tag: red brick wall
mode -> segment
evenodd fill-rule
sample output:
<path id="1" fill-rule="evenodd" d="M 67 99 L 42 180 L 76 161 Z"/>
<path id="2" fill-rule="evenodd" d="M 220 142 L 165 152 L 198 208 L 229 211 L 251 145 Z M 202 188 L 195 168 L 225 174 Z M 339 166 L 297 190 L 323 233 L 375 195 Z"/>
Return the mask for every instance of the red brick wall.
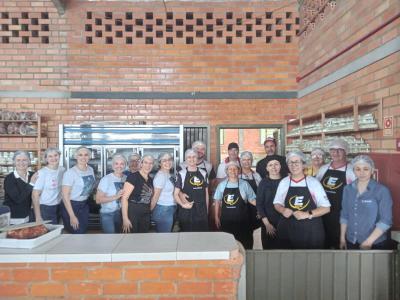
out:
<path id="1" fill-rule="evenodd" d="M 329 85 L 299 99 L 299 113 L 304 114 L 333 109 L 352 104 L 356 100 L 361 104 L 373 102 L 378 102 L 382 99 L 383 105 L 382 112 L 383 116 L 394 116 L 394 136 L 384 136 L 382 129 L 374 131 L 353 134 L 358 137 L 363 137 L 371 146 L 372 153 L 379 171 L 379 180 L 390 188 L 394 202 L 393 214 L 395 219 L 394 228 L 400 228 L 400 194 L 398 166 L 395 162 L 399 160 L 400 155 L 396 150 L 396 138 L 400 138 L 400 55 L 398 52 L 387 57 Z M 338 1 L 336 7 L 327 9 L 323 21 L 318 17 L 314 30 L 308 30 L 307 36 L 301 36 L 299 43 L 300 56 L 299 65 L 299 72 L 300 76 L 305 74 L 340 51 L 344 49 L 400 12 L 400 2 L 395 0 L 382 1 L 366 0 L 361 6 L 359 1 L 351 0 L 349 1 Z M 362 42 L 349 51 L 304 79 L 299 83 L 299 90 L 304 88 L 336 70 L 373 50 L 400 35 L 400 17 L 398 19 Z M 379 116 L 379 111 L 375 111 Z"/>
<path id="2" fill-rule="evenodd" d="M 84 91 L 195 92 L 284 91 L 292 91 L 297 89 L 296 81 L 298 58 L 296 1 L 246 2 L 225 3 L 221 2 L 166 2 L 167 11 L 162 3 L 146 2 L 131 3 L 123 2 L 110 2 L 68 1 L 65 16 L 58 15 L 52 1 L 1 1 L 0 12 L 10 13 L 0 16 L 0 24 L 8 25 L 8 31 L 0 31 L 0 39 L 18 30 L 18 35 L 29 35 L 29 43 L 23 43 L 22 37 L 9 38 L 8 43 L 0 43 L 0 90 Z M 85 121 L 144 121 L 148 124 L 198 124 L 211 125 L 211 158 L 216 163 L 215 124 L 283 124 L 286 118 L 295 114 L 297 106 L 296 99 L 273 100 L 195 100 L 49 99 L 40 97 L 35 99 L 17 98 L 1 98 L 0 109 L 20 111 L 29 109 L 39 112 L 44 118 L 44 131 L 48 137 L 48 145 L 56 145 L 58 141 L 58 123 L 79 123 Z M 0 146 L 26 148 L 34 146 L 35 139 L 0 138 Z M 49 35 L 48 44 L 33 36 L 32 29 L 39 29 L 38 35 Z M 49 24 L 49 32 L 41 31 L 41 24 Z M 173 37 L 173 44 L 167 44 L 166 37 Z M 29 31 L 25 33 L 23 25 L 29 22 Z M 113 36 L 113 44 L 107 44 L 107 38 Z M 147 38 L 153 38 L 153 44 L 145 44 Z M 213 44 L 207 44 L 207 37 L 213 37 Z M 173 25 L 171 33 L 166 28 L 166 24 Z M 193 38 L 193 44 L 186 44 L 187 38 Z M 136 38 L 137 31 L 141 31 L 143 38 Z M 163 37 L 157 38 L 157 31 L 162 31 Z M 203 37 L 196 37 L 197 31 L 202 31 Z M 132 44 L 127 44 L 127 37 L 132 37 Z M 13 25 L 13 18 L 18 19 L 18 25 Z M 144 24 L 136 26 L 137 18 Z M 173 12 L 171 20 L 166 12 Z M 103 25 L 95 25 L 99 18 Z M 31 24 L 36 17 L 38 25 Z M 202 25 L 197 25 L 197 19 L 201 19 Z M 183 38 L 176 37 L 181 30 Z M 232 45 L 226 40 L 232 36 Z M 213 25 L 212 31 L 208 31 L 209 25 Z M 182 20 L 183 25 L 178 25 L 178 20 Z M 87 38 L 92 38 L 90 45 Z M 267 44 L 267 36 L 271 37 Z"/>
<path id="3" fill-rule="evenodd" d="M 62 297 L 66 299 L 109 299 L 115 297 L 119 299 L 164 299 L 217 299 L 226 300 L 237 299 L 237 289 L 243 257 L 240 255 L 225 261 L 181 261 L 98 263 L 4 263 L 0 264 L 0 299 L 44 299 L 44 297 Z"/>

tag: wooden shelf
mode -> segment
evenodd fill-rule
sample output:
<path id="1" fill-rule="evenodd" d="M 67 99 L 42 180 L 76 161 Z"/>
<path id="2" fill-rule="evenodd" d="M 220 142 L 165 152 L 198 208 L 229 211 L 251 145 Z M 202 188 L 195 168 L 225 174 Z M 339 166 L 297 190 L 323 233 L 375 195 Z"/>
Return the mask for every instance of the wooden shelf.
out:
<path id="1" fill-rule="evenodd" d="M 309 114 L 299 115 L 298 118 L 287 121 L 286 126 L 286 144 L 289 144 L 288 140 L 292 141 L 298 139 L 301 143 L 304 137 L 320 137 L 322 143 L 324 142 L 325 136 L 341 134 L 346 134 L 362 132 L 379 130 L 382 122 L 382 99 L 365 103 L 358 103 L 358 98 L 354 98 L 354 103 L 326 110 L 323 109 L 318 112 L 311 113 Z M 340 130 L 324 131 L 324 128 L 326 119 L 336 117 L 347 117 L 353 117 L 353 128 Z M 359 128 L 359 116 L 372 110 L 373 110 L 376 123 L 376 127 Z M 315 122 L 321 123 L 323 129 L 319 132 L 307 133 L 303 133 L 303 129 L 304 125 L 309 125 Z M 296 127 L 300 127 L 300 133 L 296 134 L 290 135 L 290 131 Z"/>
<path id="2" fill-rule="evenodd" d="M 14 152 L 18 150 L 31 151 L 37 153 L 38 161 L 37 165 L 31 165 L 39 169 L 41 166 L 42 140 L 41 116 L 35 113 L 36 119 L 34 120 L 0 120 L 0 123 L 20 123 L 18 124 L 27 123 L 32 123 L 37 125 L 37 134 L 0 134 L 1 139 L 2 138 L 34 138 L 36 146 L 35 148 L 30 147 L 25 149 L 22 144 L 18 146 L 21 148 L 14 147 L 10 147 L 10 143 L 5 147 L 0 149 L 0 152 Z M 10 166 L 12 165 L 4 164 L 6 166 Z"/>

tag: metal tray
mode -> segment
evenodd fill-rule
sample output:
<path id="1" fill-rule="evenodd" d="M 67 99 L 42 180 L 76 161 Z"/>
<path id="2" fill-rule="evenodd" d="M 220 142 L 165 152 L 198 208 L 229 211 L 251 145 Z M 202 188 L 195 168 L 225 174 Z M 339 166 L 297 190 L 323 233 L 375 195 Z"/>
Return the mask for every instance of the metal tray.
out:
<path id="1" fill-rule="evenodd" d="M 60 235 L 64 226 L 60 225 L 44 224 L 49 230 L 49 232 L 43 235 L 33 239 L 14 239 L 6 238 L 6 232 L 0 233 L 0 248 L 21 248 L 30 249 L 41 245 L 55 238 Z"/>

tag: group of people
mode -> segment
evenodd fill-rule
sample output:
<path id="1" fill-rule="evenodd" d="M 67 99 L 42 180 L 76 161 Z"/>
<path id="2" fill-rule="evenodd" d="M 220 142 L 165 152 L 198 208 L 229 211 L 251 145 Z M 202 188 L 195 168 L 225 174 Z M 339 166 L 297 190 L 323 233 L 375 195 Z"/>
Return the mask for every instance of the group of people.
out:
<path id="1" fill-rule="evenodd" d="M 239 156 L 239 145 L 233 142 L 228 145 L 228 157 L 220 163 L 215 174 L 211 164 L 205 159 L 206 145 L 201 141 L 194 142 L 191 149 L 185 150 L 185 159 L 174 175 L 173 157 L 168 153 L 161 153 L 157 160 L 148 154 L 142 157 L 135 153 L 126 158 L 117 152 L 112 158 L 112 173 L 105 175 L 98 184 L 95 199 L 101 205 L 100 216 L 103 233 L 133 232 L 138 233 L 149 233 L 153 221 L 157 232 L 171 232 L 177 222 L 180 231 L 200 231 L 219 230 L 230 233 L 248 249 L 253 247 L 253 231 L 260 227 L 263 249 L 386 249 L 390 247 L 387 233 L 392 224 L 392 200 L 388 188 L 372 179 L 374 164 L 371 158 L 365 155 L 356 156 L 351 163 L 347 163 L 348 145 L 344 140 L 336 139 L 329 146 L 330 163 L 325 163 L 326 153 L 320 147 L 311 152 L 311 165 L 307 166 L 305 155 L 299 151 L 291 151 L 285 157 L 276 154 L 276 140 L 268 137 L 264 143 L 266 157 L 258 162 L 254 172 L 252 152 L 244 151 Z M 60 150 L 48 147 L 44 155 L 46 166 L 35 173 L 28 171 L 30 161 L 29 152 L 17 151 L 14 156 L 15 171 L 5 177 L 5 205 L 10 207 L 13 224 L 35 221 L 49 220 L 54 224 L 58 224 L 61 217 L 66 230 L 71 233 L 85 233 L 88 227 L 89 213 L 88 199 L 97 186 L 93 170 L 89 165 L 91 150 L 85 147 L 78 147 L 75 152 L 76 165 L 67 170 L 60 166 Z M 152 176 L 153 164 L 158 164 L 158 172 Z"/>

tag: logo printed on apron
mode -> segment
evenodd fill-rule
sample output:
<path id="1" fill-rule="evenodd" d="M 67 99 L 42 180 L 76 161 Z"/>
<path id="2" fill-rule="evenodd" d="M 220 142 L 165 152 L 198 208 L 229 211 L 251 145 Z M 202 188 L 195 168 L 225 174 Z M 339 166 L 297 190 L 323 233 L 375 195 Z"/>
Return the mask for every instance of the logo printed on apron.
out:
<path id="1" fill-rule="evenodd" d="M 339 188 L 343 185 L 343 182 L 338 179 L 340 178 L 336 177 L 328 176 L 327 177 L 326 176 L 322 182 L 323 186 L 331 190 L 335 190 Z"/>
<path id="2" fill-rule="evenodd" d="M 189 182 L 192 186 L 199 187 L 203 185 L 203 180 L 194 175 L 195 176 L 190 177 Z"/>
<path id="3" fill-rule="evenodd" d="M 305 200 L 303 195 L 294 195 L 288 199 L 288 203 L 290 207 L 291 208 L 295 210 L 300 210 L 300 211 L 305 209 L 309 206 L 310 200 L 311 199 L 307 199 L 306 202 L 304 202 Z"/>
<path id="4" fill-rule="evenodd" d="M 235 199 L 235 194 L 227 194 L 225 195 L 224 195 L 223 199 L 225 204 L 229 205 L 227 206 L 232 206 L 236 204 L 238 202 L 239 198 L 238 195 Z"/>

